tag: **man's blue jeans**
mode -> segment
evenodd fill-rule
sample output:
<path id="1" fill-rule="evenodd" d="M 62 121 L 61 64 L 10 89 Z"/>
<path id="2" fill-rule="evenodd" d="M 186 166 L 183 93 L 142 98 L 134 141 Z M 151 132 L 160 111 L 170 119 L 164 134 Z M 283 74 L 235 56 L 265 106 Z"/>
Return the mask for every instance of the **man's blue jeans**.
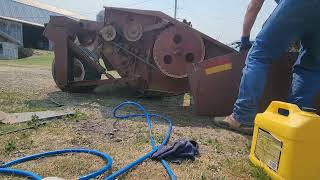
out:
<path id="1" fill-rule="evenodd" d="M 259 103 L 265 86 L 267 73 L 270 65 L 286 51 L 291 43 L 301 39 L 302 48 L 298 59 L 293 69 L 293 78 L 290 99 L 291 102 L 302 107 L 312 107 L 314 98 L 320 89 L 320 0 L 282 0 L 271 15 L 264 25 L 261 31 L 256 38 L 255 42 L 250 50 L 246 60 L 246 65 L 244 69 L 239 90 L 239 96 L 235 104 L 233 116 L 236 120 L 245 125 L 253 125 Z"/>

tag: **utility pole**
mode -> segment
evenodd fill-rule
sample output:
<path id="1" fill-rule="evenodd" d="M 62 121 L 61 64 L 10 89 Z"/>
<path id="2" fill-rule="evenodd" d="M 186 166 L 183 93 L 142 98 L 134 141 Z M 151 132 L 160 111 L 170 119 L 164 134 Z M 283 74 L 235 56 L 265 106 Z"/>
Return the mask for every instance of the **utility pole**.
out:
<path id="1" fill-rule="evenodd" d="M 175 6 L 174 17 L 176 20 L 177 16 L 177 0 L 175 0 Z"/>

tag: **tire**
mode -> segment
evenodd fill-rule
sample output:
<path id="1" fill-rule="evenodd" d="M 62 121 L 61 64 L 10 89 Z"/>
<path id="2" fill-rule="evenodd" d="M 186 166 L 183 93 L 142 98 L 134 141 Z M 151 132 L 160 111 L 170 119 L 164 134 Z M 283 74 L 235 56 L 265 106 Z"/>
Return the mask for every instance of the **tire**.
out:
<path id="1" fill-rule="evenodd" d="M 80 62 L 79 60 L 75 59 L 75 62 L 80 63 L 81 65 L 77 64 L 79 65 L 76 67 L 81 67 L 81 72 L 85 74 L 83 76 L 82 73 L 79 77 L 75 77 L 73 78 L 77 81 L 86 80 L 100 80 L 101 78 L 101 74 L 100 74 L 94 69 L 90 68 L 87 64 L 83 63 Z M 65 86 L 66 87 L 60 86 L 59 85 L 55 77 L 56 77 L 55 66 L 55 59 L 53 59 L 52 66 L 52 75 L 55 82 L 59 89 L 60 89 L 65 92 L 78 93 L 88 93 L 93 91 L 96 87 L 96 86 L 75 87 Z"/>

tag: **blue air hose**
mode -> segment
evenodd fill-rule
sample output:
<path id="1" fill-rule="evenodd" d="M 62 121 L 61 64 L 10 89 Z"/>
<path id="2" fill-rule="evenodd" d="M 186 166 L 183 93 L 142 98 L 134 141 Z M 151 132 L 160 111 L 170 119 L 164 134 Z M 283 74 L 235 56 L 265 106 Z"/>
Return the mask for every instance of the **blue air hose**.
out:
<path id="1" fill-rule="evenodd" d="M 80 177 L 79 176 L 79 180 L 84 180 L 97 177 L 97 176 L 101 175 L 111 168 L 112 164 L 112 158 L 108 155 L 104 153 L 95 150 L 83 149 L 67 149 L 63 150 L 59 150 L 36 154 L 29 156 L 24 157 L 8 162 L 0 166 L 0 173 L 10 174 L 23 176 L 30 177 L 30 178 L 35 180 L 42 179 L 41 176 L 38 175 L 34 173 L 16 169 L 9 169 L 9 167 L 29 161 L 34 160 L 41 158 L 60 155 L 62 154 L 73 153 L 85 153 L 95 155 L 100 157 L 106 161 L 107 163 L 104 167 L 94 172 L 84 176 Z"/>
<path id="2" fill-rule="evenodd" d="M 7 168 L 0 168 L 0 174 L 2 174 L 13 175 L 26 177 L 34 180 L 41 180 L 42 178 L 42 177 L 32 172 L 22 170 Z"/>
<path id="3" fill-rule="evenodd" d="M 158 148 L 163 146 L 166 145 L 170 138 L 171 133 L 172 129 L 172 122 L 169 118 L 156 114 L 149 114 L 147 110 L 144 107 L 137 103 L 128 101 L 129 102 L 126 102 L 122 103 L 115 108 L 114 107 L 113 113 L 113 117 L 120 119 L 126 119 L 136 117 L 145 117 L 148 127 L 150 142 L 151 145 L 153 149 L 149 154 L 151 154 L 149 157 L 155 152 L 156 152 Z M 156 145 L 154 137 L 152 133 L 152 123 L 150 117 L 157 117 L 162 119 L 165 120 L 168 125 L 168 127 L 166 135 L 163 141 L 159 147 Z M 122 108 L 129 105 L 133 106 L 137 108 L 143 112 L 143 114 L 135 114 L 121 115 L 117 115 L 117 111 Z M 169 165 L 165 160 L 161 160 L 161 162 L 167 171 L 168 174 L 171 180 L 176 180 L 176 177 L 173 172 Z M 108 176 L 106 179 L 110 180 L 109 179 Z M 118 172 L 122 172 L 121 171 L 121 168 L 120 170 Z M 126 169 L 126 168 L 127 167 L 123 168 Z M 116 172 L 114 174 L 118 173 Z"/>
<path id="4" fill-rule="evenodd" d="M 170 137 L 172 129 L 172 123 L 170 119 L 166 117 L 160 115 L 154 114 L 149 114 L 145 108 L 139 104 L 134 102 L 125 102 L 117 106 L 113 111 L 113 117 L 120 119 L 125 119 L 135 117 L 145 117 L 148 126 L 150 142 L 152 149 L 151 151 L 138 159 L 105 178 L 107 180 L 112 180 L 126 172 L 152 156 L 158 149 L 160 147 L 166 145 Z M 107 163 L 103 168 L 84 176 L 78 178 L 81 180 L 86 180 L 97 177 L 97 176 L 101 175 L 110 169 L 112 165 L 112 158 L 108 155 L 104 153 L 95 150 L 81 149 L 67 149 L 61 150 L 47 152 L 28 156 L 11 161 L 0 166 L 0 174 L 6 174 L 24 176 L 30 178 L 34 180 L 38 180 L 42 179 L 42 177 L 32 172 L 21 170 L 8 168 L 10 167 L 24 162 L 41 158 L 46 157 L 69 153 L 86 153 L 98 156 L 105 160 Z M 166 121 L 168 125 L 168 129 L 165 137 L 163 141 L 160 146 L 157 146 L 154 137 L 152 133 L 152 126 L 151 117 L 157 117 L 162 119 Z M 144 113 L 142 114 L 117 115 L 117 111 L 124 107 L 130 105 L 136 107 Z M 172 180 L 176 180 L 176 177 L 173 172 L 169 165 L 165 160 L 161 160 L 161 162 L 165 168 L 169 176 Z"/>

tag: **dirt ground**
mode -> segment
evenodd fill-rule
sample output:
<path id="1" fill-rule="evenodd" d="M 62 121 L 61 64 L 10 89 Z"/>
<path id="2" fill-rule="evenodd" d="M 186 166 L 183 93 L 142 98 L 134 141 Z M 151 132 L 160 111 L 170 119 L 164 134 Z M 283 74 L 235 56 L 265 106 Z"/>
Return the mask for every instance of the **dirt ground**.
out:
<path id="1" fill-rule="evenodd" d="M 62 119 L 51 120 L 44 125 L 31 129 L 10 133 L 11 131 L 33 126 L 29 123 L 14 125 L 8 125 L 0 124 L 0 163 L 8 161 L 23 156 L 46 151 L 67 148 L 86 148 L 97 149 L 110 155 L 113 159 L 112 171 L 119 169 L 144 154 L 150 150 L 147 126 L 143 118 L 137 118 L 129 120 L 119 120 L 112 118 L 111 112 L 114 107 L 125 100 L 137 101 L 146 107 L 150 112 L 162 114 L 171 117 L 174 125 L 170 142 L 182 138 L 195 140 L 199 143 L 201 156 L 194 161 L 185 161 L 181 165 L 170 164 L 178 179 L 268 179 L 261 170 L 253 167 L 248 160 L 249 148 L 251 137 L 244 136 L 215 127 L 212 123 L 212 118 L 195 116 L 191 107 L 182 107 L 183 96 L 154 99 L 140 99 L 134 96 L 127 88 L 102 87 L 94 94 L 71 94 L 63 92 L 56 88 L 51 76 L 51 70 L 47 67 L 16 66 L 0 64 L 0 111 L 11 112 L 19 112 L 64 109 L 73 109 L 77 112 L 75 116 Z M 99 168 L 104 164 L 101 159 L 87 155 L 66 155 L 62 156 L 41 159 L 16 166 L 16 167 L 32 171 L 37 173 L 44 177 L 55 176 L 67 179 L 75 179 L 79 176 Z M 122 176 L 118 179 L 168 179 L 167 173 L 159 162 L 148 160 Z M 157 119 L 154 125 L 153 133 L 156 135 L 156 139 L 161 142 L 166 130 L 166 125 Z M 1 179 L 16 179 L 18 177 L 0 176 Z M 57 108 L 57 103 L 64 106 Z M 107 177 L 107 173 L 99 178 Z"/>

